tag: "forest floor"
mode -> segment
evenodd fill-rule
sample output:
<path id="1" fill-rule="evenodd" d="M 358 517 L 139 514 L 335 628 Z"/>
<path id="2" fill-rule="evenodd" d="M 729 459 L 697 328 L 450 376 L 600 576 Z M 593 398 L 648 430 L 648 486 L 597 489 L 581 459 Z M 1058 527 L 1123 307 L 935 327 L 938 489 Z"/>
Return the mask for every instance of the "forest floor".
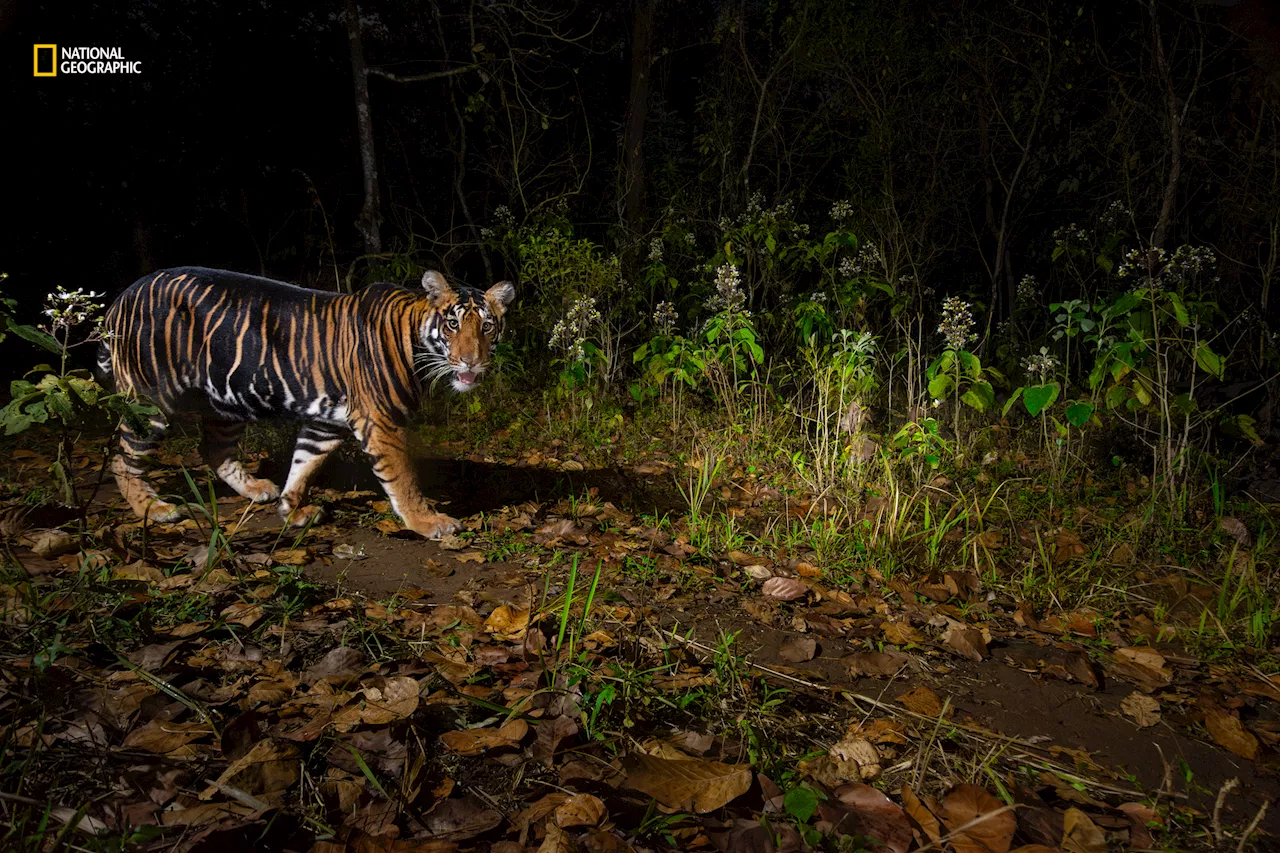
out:
<path id="1" fill-rule="evenodd" d="M 103 441 L 79 441 L 70 457 L 88 510 L 83 524 L 50 498 L 53 445 L 33 435 L 6 450 L 0 469 L 9 496 L 0 512 L 7 562 L 0 580 L 0 850 L 591 851 L 918 851 L 1274 850 L 1280 848 L 1280 777 L 1280 658 L 1238 632 L 1245 571 L 1271 573 L 1275 506 L 1255 505 L 1253 518 L 1201 518 L 1170 540 L 1143 523 L 1144 491 L 1113 484 L 1059 502 L 1029 475 L 986 485 L 985 497 L 944 477 L 846 503 L 815 495 L 722 442 L 723 463 L 661 451 L 659 440 L 621 450 L 604 437 L 589 454 L 562 442 L 494 432 L 481 440 L 425 442 L 420 454 L 422 491 L 465 525 L 459 534 L 431 543 L 401 531 L 365 462 L 354 453 L 330 460 L 314 491 L 329 517 L 306 531 L 283 530 L 273 505 L 254 506 L 210 481 L 189 439 L 175 440 L 154 476 L 164 494 L 186 495 L 191 517 L 176 524 L 140 524 L 102 473 Z M 251 453 L 262 475 L 281 480 L 281 445 Z M 1262 608 L 1243 617 L 1263 639 L 1272 641 Z"/>

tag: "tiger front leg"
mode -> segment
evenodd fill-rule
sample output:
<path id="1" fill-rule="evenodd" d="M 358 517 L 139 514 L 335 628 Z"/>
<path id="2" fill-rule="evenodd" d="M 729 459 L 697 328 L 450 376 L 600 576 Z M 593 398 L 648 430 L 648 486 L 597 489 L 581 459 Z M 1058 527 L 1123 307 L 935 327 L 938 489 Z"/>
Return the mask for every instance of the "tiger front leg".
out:
<path id="1" fill-rule="evenodd" d="M 356 434 L 373 461 L 373 471 L 382 484 L 394 510 L 409 529 L 428 539 L 435 539 L 457 531 L 461 526 L 459 521 L 447 515 L 435 512 L 427 504 L 418 489 L 410 457 L 407 451 L 407 435 L 402 427 L 389 428 L 370 425 L 363 429 L 355 428 Z"/>
<path id="2" fill-rule="evenodd" d="M 159 522 L 172 522 L 181 518 L 182 513 L 178 506 L 160 499 L 152 485 L 146 480 L 142 461 L 157 454 L 159 442 L 168 428 L 168 422 L 161 417 L 151 419 L 151 431 L 145 436 L 135 432 L 126 424 L 121 424 L 119 443 L 121 452 L 114 456 L 111 463 L 111 469 L 122 495 L 139 518 Z"/>

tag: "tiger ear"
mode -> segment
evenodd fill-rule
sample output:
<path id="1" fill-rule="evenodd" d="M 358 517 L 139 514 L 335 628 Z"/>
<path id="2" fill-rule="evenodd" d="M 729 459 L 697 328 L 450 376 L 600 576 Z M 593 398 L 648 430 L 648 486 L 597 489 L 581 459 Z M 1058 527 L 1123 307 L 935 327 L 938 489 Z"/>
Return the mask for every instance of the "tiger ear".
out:
<path id="1" fill-rule="evenodd" d="M 441 273 L 433 270 L 428 270 L 423 275 L 421 283 L 423 289 L 437 306 L 444 304 L 449 297 L 457 297 L 455 293 Z"/>
<path id="2" fill-rule="evenodd" d="M 515 299 L 515 289 L 513 283 L 509 281 L 504 281 L 495 284 L 485 292 L 485 299 L 495 312 L 501 314 L 505 308 Z"/>

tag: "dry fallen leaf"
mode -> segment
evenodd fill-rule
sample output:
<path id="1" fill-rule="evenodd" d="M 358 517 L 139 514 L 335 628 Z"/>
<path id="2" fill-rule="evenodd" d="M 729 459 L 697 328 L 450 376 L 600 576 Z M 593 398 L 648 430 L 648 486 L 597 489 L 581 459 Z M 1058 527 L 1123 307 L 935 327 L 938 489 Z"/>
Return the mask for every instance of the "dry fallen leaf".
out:
<path id="1" fill-rule="evenodd" d="M 1122 700 L 1120 707 L 1123 713 L 1130 718 L 1140 727 L 1144 728 L 1157 724 L 1160 720 L 1161 714 L 1159 702 L 1153 698 L 1135 690 Z"/>
<path id="2" fill-rule="evenodd" d="M 1057 534 L 1053 542 L 1056 546 L 1052 561 L 1056 564 L 1061 564 L 1073 558 L 1083 556 L 1087 551 L 1080 538 L 1074 531 L 1063 527 Z"/>
<path id="3" fill-rule="evenodd" d="M 1256 759 L 1259 746 L 1259 742 L 1253 734 L 1246 730 L 1238 717 L 1216 706 L 1211 706 L 1205 709 L 1205 725 L 1210 734 L 1217 743 L 1243 758 L 1250 760 Z"/>
<path id="4" fill-rule="evenodd" d="M 554 810 L 554 820 L 556 825 L 563 828 L 586 826 L 597 826 L 602 822 L 607 812 L 605 805 L 599 798 L 589 794 L 574 794 Z"/>
<path id="5" fill-rule="evenodd" d="M 943 713 L 943 703 L 936 693 L 927 686 L 921 685 L 912 690 L 897 697 L 896 701 L 902 704 L 910 710 L 923 716 L 936 718 Z"/>
<path id="6" fill-rule="evenodd" d="M 937 818 L 919 799 L 908 785 L 904 783 L 901 791 L 905 810 L 907 814 L 931 844 L 937 844 L 942 837 L 941 826 Z"/>
<path id="7" fill-rule="evenodd" d="M 1065 853 L 1107 853 L 1108 846 L 1105 834 L 1085 813 L 1073 807 L 1067 809 L 1064 814 L 1064 827 L 1061 847 Z"/>
<path id="8" fill-rule="evenodd" d="M 808 593 L 810 587 L 803 581 L 796 578 L 772 577 L 763 582 L 762 591 L 765 596 L 776 600 L 789 601 L 802 597 Z"/>
<path id="9" fill-rule="evenodd" d="M 486 620 L 484 627 L 487 632 L 495 635 L 498 640 L 518 640 L 523 636 L 528 626 L 530 615 L 528 610 L 514 608 L 505 604 L 496 607 Z"/>
<path id="10" fill-rule="evenodd" d="M 976 662 L 983 660 L 988 654 L 987 646 L 981 631 L 957 622 L 951 622 L 941 638 L 943 642 L 960 655 Z"/>
<path id="11" fill-rule="evenodd" d="M 906 853 L 912 847 L 912 831 L 904 809 L 889 799 L 883 792 L 863 783 L 852 783 L 841 787 L 834 792 L 836 801 L 850 810 L 856 818 L 856 831 L 858 835 L 874 839 L 879 844 L 872 848 L 879 852 Z"/>
<path id="12" fill-rule="evenodd" d="M 249 752 L 229 765 L 218 778 L 215 784 L 211 785 L 199 794 L 202 800 L 208 800 L 226 787 L 232 787 L 258 798 L 275 793 L 283 792 L 297 781 L 300 775 L 301 767 L 298 757 L 300 752 L 296 744 L 268 739 L 256 743 Z"/>
<path id="13" fill-rule="evenodd" d="M 220 614 L 226 622 L 246 627 L 250 627 L 260 620 L 264 614 L 264 608 L 260 604 L 244 602 L 236 602 L 224 609 Z"/>
<path id="14" fill-rule="evenodd" d="M 806 662 L 812 660 L 816 654 L 817 642 L 813 637 L 793 635 L 784 640 L 780 646 L 778 654 L 780 660 L 791 663 Z"/>
<path id="15" fill-rule="evenodd" d="M 360 716 L 361 722 L 368 725 L 376 725 L 388 723 L 411 716 L 418 707 L 420 690 L 418 682 L 410 676 L 398 676 L 379 680 L 364 688 L 365 704 Z"/>
<path id="16" fill-rule="evenodd" d="M 920 644 L 925 639 L 921 633 L 907 622 L 888 621 L 882 624 L 881 628 L 887 642 L 896 645 Z"/>
<path id="17" fill-rule="evenodd" d="M 213 734 L 212 727 L 204 723 L 176 723 L 164 720 L 154 719 L 144 725 L 130 732 L 124 740 L 122 746 L 127 749 L 138 749 L 157 754 L 168 754 L 185 747 L 193 741 Z"/>
<path id="18" fill-rule="evenodd" d="M 1238 519 L 1232 516 L 1223 516 L 1219 522 L 1219 529 L 1234 539 L 1241 548 L 1249 548 L 1252 543 L 1251 536 L 1246 526 Z"/>
<path id="19" fill-rule="evenodd" d="M 895 675 L 907 665 L 910 659 L 907 655 L 895 652 L 855 652 L 841 659 L 853 677 L 865 676 L 882 677 Z"/>
<path id="20" fill-rule="evenodd" d="M 951 843 L 957 853 L 1008 853 L 1016 826 L 1016 819 L 1012 810 L 1004 810 L 1004 803 L 980 787 L 967 783 L 956 786 L 945 798 L 942 804 L 944 823 L 953 835 Z"/>
<path id="21" fill-rule="evenodd" d="M 700 759 L 674 760 L 632 752 L 623 759 L 624 787 L 647 794 L 668 808 L 688 810 L 698 814 L 705 814 L 721 807 L 747 791 L 751 787 L 752 775 L 750 765 L 732 765 Z"/>
<path id="22" fill-rule="evenodd" d="M 1117 671 L 1122 675 L 1132 679 L 1142 691 L 1148 693 L 1172 683 L 1173 671 L 1166 666 L 1165 658 L 1154 649 L 1149 647 L 1125 647 L 1117 650 L 1113 660 Z"/>
<path id="23" fill-rule="evenodd" d="M 441 739 L 449 749 L 462 755 L 477 755 L 489 750 L 511 748 L 517 746 L 528 733 L 528 724 L 522 719 L 515 719 L 498 728 L 489 728 L 471 729 L 447 732 L 441 735 Z"/>

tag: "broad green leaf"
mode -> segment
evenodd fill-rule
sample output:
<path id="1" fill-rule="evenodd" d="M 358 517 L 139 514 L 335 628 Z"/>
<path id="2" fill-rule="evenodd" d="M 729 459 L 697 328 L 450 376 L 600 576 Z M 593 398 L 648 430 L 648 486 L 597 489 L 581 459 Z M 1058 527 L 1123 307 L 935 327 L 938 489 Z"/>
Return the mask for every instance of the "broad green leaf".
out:
<path id="1" fill-rule="evenodd" d="M 961 397 L 962 402 L 981 412 L 985 412 L 993 406 L 995 401 L 994 390 L 988 382 L 974 382 Z"/>
<path id="2" fill-rule="evenodd" d="M 1108 274 L 1112 272 L 1114 264 L 1110 259 L 1103 255 L 1099 254 L 1095 259 L 1098 267 Z"/>
<path id="3" fill-rule="evenodd" d="M 949 349 L 943 351 L 939 356 L 926 370 L 926 375 L 931 378 L 940 373 L 949 373 L 955 360 L 956 355 L 955 351 Z"/>
<path id="4" fill-rule="evenodd" d="M 1056 382 L 1051 382 L 1046 384 L 1026 387 L 1023 396 L 1023 403 L 1029 415 L 1038 416 L 1042 411 L 1056 400 L 1060 392 L 1060 385 Z"/>
<path id="5" fill-rule="evenodd" d="M 1194 353 L 1197 365 L 1203 370 L 1219 379 L 1223 378 L 1225 365 L 1222 357 L 1215 353 L 1205 341 L 1197 342 Z"/>
<path id="6" fill-rule="evenodd" d="M 1185 328 L 1190 322 L 1187 310 L 1181 298 L 1176 293 L 1170 292 L 1168 295 L 1170 303 L 1174 311 L 1175 317 L 1180 326 Z"/>
<path id="7" fill-rule="evenodd" d="M 785 794 L 783 802 L 785 811 L 801 823 L 807 822 L 816 811 L 819 804 L 818 793 L 805 785 L 792 789 Z"/>
<path id="8" fill-rule="evenodd" d="M 1114 385 L 1105 392 L 1105 401 L 1108 408 L 1116 408 L 1130 398 L 1131 392 L 1127 386 L 1119 385 Z"/>
<path id="9" fill-rule="evenodd" d="M 1109 316 L 1114 317 L 1122 316 L 1130 311 L 1142 302 L 1142 297 L 1135 292 L 1131 291 L 1120 296 L 1106 311 Z"/>
<path id="10" fill-rule="evenodd" d="M 1003 417 L 1007 416 L 1009 411 L 1023 393 L 1026 387 L 1021 386 L 1013 390 L 1010 397 L 1003 407 L 1002 409 L 1001 416 Z"/>
<path id="11" fill-rule="evenodd" d="M 1263 446 L 1264 443 L 1256 429 L 1256 420 L 1251 416 L 1241 414 L 1228 419 L 1233 422 L 1238 431 L 1243 435 L 1252 443 L 1256 446 Z"/>
<path id="12" fill-rule="evenodd" d="M 946 398 L 954 386 L 954 381 L 952 375 L 945 373 L 938 373 L 929 381 L 928 386 L 929 393 L 935 399 L 941 400 Z"/>
<path id="13" fill-rule="evenodd" d="M 1145 406 L 1150 404 L 1153 399 L 1149 382 L 1140 372 L 1134 376 L 1133 388 L 1134 396 L 1141 405 Z"/>
<path id="14" fill-rule="evenodd" d="M 1065 412 L 1066 420 L 1078 428 L 1083 428 L 1092 416 L 1095 409 L 1092 403 L 1079 401 L 1067 405 Z"/>
<path id="15" fill-rule="evenodd" d="M 52 353 L 61 356 L 62 348 L 54 338 L 36 327 L 15 323 L 11 319 L 7 321 L 9 330 L 18 336 Z"/>

